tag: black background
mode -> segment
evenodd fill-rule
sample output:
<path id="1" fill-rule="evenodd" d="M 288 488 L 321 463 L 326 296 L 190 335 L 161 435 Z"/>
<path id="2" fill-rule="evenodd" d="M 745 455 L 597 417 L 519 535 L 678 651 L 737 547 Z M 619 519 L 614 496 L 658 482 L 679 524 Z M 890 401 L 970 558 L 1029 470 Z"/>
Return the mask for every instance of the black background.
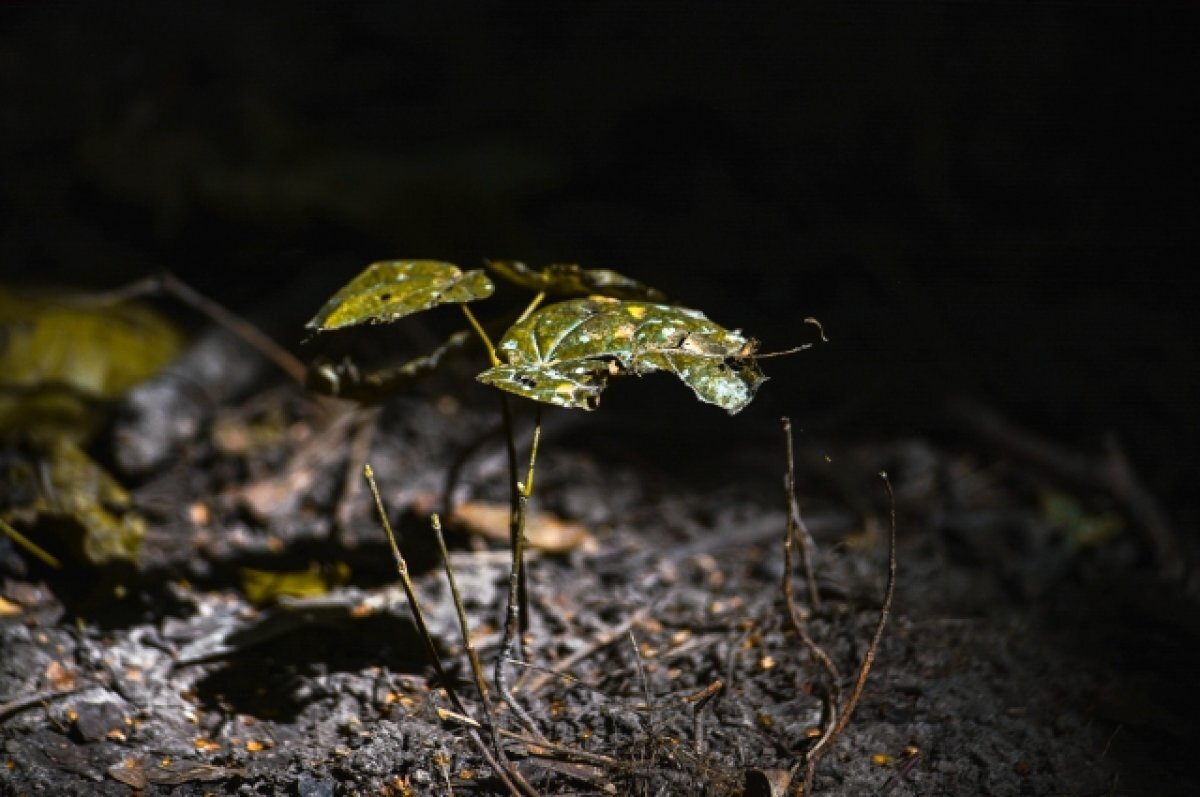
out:
<path id="1" fill-rule="evenodd" d="M 299 3 L 6 4 L 0 14 L 0 275 L 6 281 L 53 281 L 108 288 L 165 266 L 242 314 L 304 316 L 369 261 L 424 256 L 475 266 L 483 256 L 614 268 L 638 276 L 779 350 L 814 338 L 803 317 L 820 317 L 833 343 L 764 367 L 774 379 L 746 414 L 764 424 L 785 411 L 819 436 L 956 435 L 943 409 L 952 394 L 982 399 L 1029 428 L 1082 450 L 1096 451 L 1103 432 L 1118 432 L 1146 480 L 1185 527 L 1195 524 L 1196 346 L 1193 334 L 1197 224 L 1195 49 L 1200 27 L 1193 4 L 1094 3 L 587 4 L 565 11 L 520 11 L 507 4 Z M 696 409 L 676 385 L 655 385 L 644 394 L 621 387 L 605 403 L 678 420 L 669 433 L 685 440 L 701 424 L 725 423 L 719 412 Z"/>

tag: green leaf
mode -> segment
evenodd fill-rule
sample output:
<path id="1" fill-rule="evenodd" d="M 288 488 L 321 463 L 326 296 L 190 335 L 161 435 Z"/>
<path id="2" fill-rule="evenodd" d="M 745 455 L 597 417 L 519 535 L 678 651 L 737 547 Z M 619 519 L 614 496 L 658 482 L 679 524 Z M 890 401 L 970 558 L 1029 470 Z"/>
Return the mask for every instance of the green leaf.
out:
<path id="1" fill-rule="evenodd" d="M 577 297 L 597 295 L 630 300 L 638 300 L 663 303 L 667 301 L 667 296 L 660 291 L 614 271 L 603 269 L 585 269 L 576 264 L 552 264 L 537 272 L 518 261 L 487 261 L 486 266 L 496 274 L 512 283 L 530 290 L 558 296 L 572 296 Z"/>
<path id="2" fill-rule="evenodd" d="M 338 562 L 330 567 L 322 567 L 312 563 L 305 571 L 272 571 L 241 567 L 240 573 L 244 592 L 250 602 L 256 606 L 263 606 L 273 603 L 283 596 L 298 598 L 310 598 L 325 595 L 333 588 L 345 583 L 350 577 L 350 568 L 346 563 Z"/>
<path id="3" fill-rule="evenodd" d="M 83 440 L 100 419 L 95 406 L 119 396 L 158 371 L 176 356 L 184 339 L 172 323 L 151 308 L 132 302 L 93 305 L 66 292 L 15 290 L 0 286 L 0 434 L 67 436 Z"/>
<path id="4" fill-rule="evenodd" d="M 765 378 L 753 357 L 757 342 L 713 323 L 698 311 L 665 305 L 592 297 L 547 306 L 511 328 L 496 349 L 505 362 L 478 375 L 480 381 L 528 398 L 565 407 L 594 409 L 609 377 L 628 373 L 638 375 L 660 370 L 674 373 L 691 388 L 699 399 L 736 413 L 748 404 Z"/>
<path id="5" fill-rule="evenodd" d="M 389 323 L 405 316 L 447 303 L 465 303 L 490 297 L 495 287 L 481 269 L 463 272 L 456 266 L 445 262 L 424 261 L 386 261 L 372 264 L 331 298 L 306 326 L 310 329 L 325 331 L 368 323 Z"/>
<path id="6" fill-rule="evenodd" d="M 78 558 L 95 565 L 102 565 L 115 560 L 135 562 L 145 531 L 145 521 L 135 510 L 132 497 L 112 476 L 69 439 L 60 438 L 32 445 L 34 457 L 28 461 L 23 459 L 8 463 L 0 476 L 0 482 L 21 485 L 27 497 L 24 502 L 5 508 L 4 521 L 36 528 L 36 537 L 54 536 Z"/>

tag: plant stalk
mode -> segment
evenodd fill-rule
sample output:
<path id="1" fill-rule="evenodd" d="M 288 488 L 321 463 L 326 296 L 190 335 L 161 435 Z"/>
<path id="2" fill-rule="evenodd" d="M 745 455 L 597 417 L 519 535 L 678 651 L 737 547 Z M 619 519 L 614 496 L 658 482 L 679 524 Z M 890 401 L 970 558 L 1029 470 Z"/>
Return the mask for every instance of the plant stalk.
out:
<path id="1" fill-rule="evenodd" d="M 531 717 L 512 695 L 508 679 L 508 662 L 516 657 L 518 644 L 521 637 L 521 586 L 524 582 L 523 558 L 525 543 L 525 526 L 528 504 L 532 492 L 534 472 L 541 434 L 541 411 L 539 406 L 536 412 L 527 476 L 524 483 L 514 481 L 514 489 L 517 499 L 513 520 L 512 560 L 510 570 L 508 602 L 500 652 L 496 663 L 494 676 L 498 692 L 526 730 L 540 737 Z"/>

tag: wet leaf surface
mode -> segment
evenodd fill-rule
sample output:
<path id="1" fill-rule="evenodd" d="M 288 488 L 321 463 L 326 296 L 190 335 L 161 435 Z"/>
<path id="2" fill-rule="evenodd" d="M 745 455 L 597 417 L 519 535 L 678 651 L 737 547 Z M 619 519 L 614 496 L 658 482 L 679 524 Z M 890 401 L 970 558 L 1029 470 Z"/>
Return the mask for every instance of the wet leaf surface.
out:
<path id="1" fill-rule="evenodd" d="M 579 297 L 597 295 L 620 299 L 648 301 L 662 303 L 667 301 L 666 295 L 657 289 L 614 271 L 605 269 L 585 269 L 576 264 L 552 264 L 536 272 L 521 261 L 487 261 L 487 267 L 500 277 L 512 283 L 536 292 L 542 291 L 554 296 Z"/>
<path id="2" fill-rule="evenodd" d="M 447 303 L 465 303 L 490 297 L 495 287 L 482 270 L 463 271 L 453 264 L 437 261 L 419 260 L 415 261 L 385 261 L 372 264 L 331 298 L 307 325 L 310 330 L 325 331 L 368 323 L 388 323 L 409 315 Z"/>
<path id="3" fill-rule="evenodd" d="M 564 407 L 594 409 L 610 376 L 666 371 L 674 374 L 693 389 L 698 399 L 736 413 L 751 401 L 764 378 L 753 356 L 757 342 L 713 323 L 698 311 L 664 305 L 592 297 L 549 305 L 511 328 L 496 348 L 506 363 L 481 373 L 477 379 L 493 386 L 532 399 Z"/>
<path id="4" fill-rule="evenodd" d="M 323 596 L 334 586 L 345 583 L 351 574 L 345 563 L 335 563 L 326 569 L 312 563 L 306 570 L 284 572 L 245 567 L 240 570 L 243 593 L 252 604 L 259 606 L 271 604 L 281 597 L 305 598 Z"/>

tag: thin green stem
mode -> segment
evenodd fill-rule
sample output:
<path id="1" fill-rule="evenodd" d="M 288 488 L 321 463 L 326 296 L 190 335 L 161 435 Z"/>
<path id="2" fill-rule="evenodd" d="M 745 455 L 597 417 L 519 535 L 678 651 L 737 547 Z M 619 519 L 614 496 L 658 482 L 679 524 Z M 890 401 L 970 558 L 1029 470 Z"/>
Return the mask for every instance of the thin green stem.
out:
<path id="1" fill-rule="evenodd" d="M 542 427 L 541 420 L 541 404 L 536 404 L 535 424 L 531 444 L 530 457 L 526 480 L 523 486 L 522 492 L 526 498 L 530 498 L 533 492 L 535 464 L 539 448 Z"/>
<path id="2" fill-rule="evenodd" d="M 5 521 L 0 518 L 0 530 L 18 545 L 50 567 L 57 569 L 62 568 L 59 560 L 22 534 Z"/>
<path id="3" fill-rule="evenodd" d="M 545 291 L 541 291 L 535 295 L 535 296 L 527 307 L 523 311 L 515 323 L 520 323 L 526 320 L 541 304 L 546 297 Z"/>
<path id="4" fill-rule="evenodd" d="M 466 304 L 459 304 L 460 307 L 465 317 L 476 333 L 485 347 L 492 367 L 497 367 L 501 364 L 492 341 L 490 337 L 471 309 Z"/>

